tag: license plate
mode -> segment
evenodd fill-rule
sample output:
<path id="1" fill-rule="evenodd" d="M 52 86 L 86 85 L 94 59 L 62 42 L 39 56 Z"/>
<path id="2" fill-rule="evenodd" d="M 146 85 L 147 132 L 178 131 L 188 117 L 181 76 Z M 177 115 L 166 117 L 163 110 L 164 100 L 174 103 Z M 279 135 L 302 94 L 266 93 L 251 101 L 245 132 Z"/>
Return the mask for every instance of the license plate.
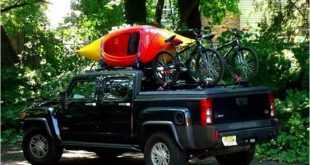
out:
<path id="1" fill-rule="evenodd" d="M 226 136 L 222 137 L 222 141 L 225 147 L 226 146 L 233 146 L 237 145 L 237 143 L 236 136 L 234 135 L 232 136 Z"/>

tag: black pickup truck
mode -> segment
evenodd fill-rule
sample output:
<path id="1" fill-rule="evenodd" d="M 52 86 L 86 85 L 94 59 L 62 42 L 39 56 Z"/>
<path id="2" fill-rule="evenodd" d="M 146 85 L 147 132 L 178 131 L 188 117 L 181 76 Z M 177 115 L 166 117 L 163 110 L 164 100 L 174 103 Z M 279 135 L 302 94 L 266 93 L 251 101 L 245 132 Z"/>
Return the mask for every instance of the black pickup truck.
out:
<path id="1" fill-rule="evenodd" d="M 274 100 L 270 89 L 265 87 L 221 86 L 209 88 L 201 88 L 145 91 L 143 87 L 141 71 L 123 70 L 121 71 L 95 71 L 82 74 L 73 78 L 65 92 L 61 93 L 58 99 L 34 104 L 27 111 L 22 123 L 24 137 L 22 146 L 25 158 L 33 164 L 55 164 L 60 158 L 64 149 L 81 149 L 95 152 L 101 157 L 111 157 L 126 152 L 143 152 L 145 156 L 145 164 L 150 165 L 182 165 L 187 164 L 189 159 L 196 157 L 200 158 L 214 155 L 220 164 L 248 165 L 253 158 L 255 150 L 255 144 L 274 138 L 277 133 L 277 120 L 275 116 Z"/>

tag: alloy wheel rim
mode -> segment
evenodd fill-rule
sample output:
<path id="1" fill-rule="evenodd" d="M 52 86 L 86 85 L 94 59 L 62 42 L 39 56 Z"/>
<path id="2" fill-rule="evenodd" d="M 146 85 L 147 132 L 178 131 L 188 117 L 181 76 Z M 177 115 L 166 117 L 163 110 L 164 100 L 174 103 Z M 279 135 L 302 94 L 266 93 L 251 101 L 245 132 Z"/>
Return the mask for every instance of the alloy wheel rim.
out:
<path id="1" fill-rule="evenodd" d="M 155 143 L 151 150 L 151 159 L 153 164 L 156 165 L 169 165 L 170 159 L 170 153 L 168 148 L 167 145 L 161 142 L 157 142 L 159 143 Z"/>
<path id="2" fill-rule="evenodd" d="M 30 140 L 29 146 L 31 154 L 36 158 L 40 159 L 45 157 L 47 155 L 48 151 L 48 142 L 46 138 L 42 135 L 38 134 L 38 135 L 33 136 Z"/>

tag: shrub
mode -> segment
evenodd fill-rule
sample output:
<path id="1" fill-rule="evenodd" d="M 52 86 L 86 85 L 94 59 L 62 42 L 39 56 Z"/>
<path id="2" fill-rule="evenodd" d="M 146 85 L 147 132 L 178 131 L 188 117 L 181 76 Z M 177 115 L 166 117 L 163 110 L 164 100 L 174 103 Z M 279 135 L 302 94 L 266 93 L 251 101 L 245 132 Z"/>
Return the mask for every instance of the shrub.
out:
<path id="1" fill-rule="evenodd" d="M 309 151 L 309 100 L 308 91 L 296 91 L 290 90 L 287 92 L 287 96 L 285 100 L 281 100 L 277 99 L 276 102 L 277 115 L 280 120 L 280 128 L 279 133 L 277 138 L 268 143 L 262 144 L 257 147 L 257 157 L 261 159 L 268 159 L 286 162 L 290 163 L 295 162 L 299 162 L 308 163 L 309 159 L 308 155 Z"/>

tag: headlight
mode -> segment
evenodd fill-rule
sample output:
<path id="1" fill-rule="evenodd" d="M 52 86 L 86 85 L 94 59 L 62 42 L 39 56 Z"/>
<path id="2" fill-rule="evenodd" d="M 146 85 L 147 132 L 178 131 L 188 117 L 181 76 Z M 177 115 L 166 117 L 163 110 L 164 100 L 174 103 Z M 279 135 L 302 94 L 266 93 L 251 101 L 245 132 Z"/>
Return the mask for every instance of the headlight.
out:
<path id="1" fill-rule="evenodd" d="M 53 112 L 54 110 L 54 108 L 52 107 L 48 107 L 48 111 Z"/>

